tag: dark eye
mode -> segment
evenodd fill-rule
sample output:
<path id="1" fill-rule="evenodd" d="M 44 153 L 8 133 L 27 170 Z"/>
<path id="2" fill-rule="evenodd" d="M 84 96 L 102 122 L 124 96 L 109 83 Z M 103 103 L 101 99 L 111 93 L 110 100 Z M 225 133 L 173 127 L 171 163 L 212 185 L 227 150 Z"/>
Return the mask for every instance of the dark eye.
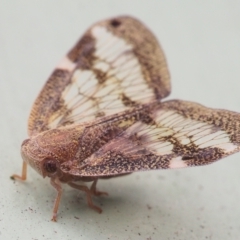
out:
<path id="1" fill-rule="evenodd" d="M 55 160 L 51 159 L 46 159 L 43 165 L 44 169 L 49 173 L 53 173 L 57 171 L 57 164 Z"/>
<path id="2" fill-rule="evenodd" d="M 121 23 L 119 20 L 116 19 L 113 19 L 111 22 L 111 24 L 113 27 L 117 27 L 122 24 Z"/>

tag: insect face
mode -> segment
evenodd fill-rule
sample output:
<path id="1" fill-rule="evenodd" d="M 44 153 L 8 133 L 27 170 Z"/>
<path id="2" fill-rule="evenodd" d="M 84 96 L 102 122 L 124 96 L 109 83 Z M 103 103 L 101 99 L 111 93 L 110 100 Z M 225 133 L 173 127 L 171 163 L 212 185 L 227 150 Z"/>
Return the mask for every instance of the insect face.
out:
<path id="1" fill-rule="evenodd" d="M 21 153 L 23 160 L 27 163 L 33 168 L 41 175 L 44 177 L 45 177 L 42 170 L 42 159 L 41 155 L 42 155 L 37 143 L 36 139 L 28 139 L 24 141 L 23 142 L 21 148 Z"/>

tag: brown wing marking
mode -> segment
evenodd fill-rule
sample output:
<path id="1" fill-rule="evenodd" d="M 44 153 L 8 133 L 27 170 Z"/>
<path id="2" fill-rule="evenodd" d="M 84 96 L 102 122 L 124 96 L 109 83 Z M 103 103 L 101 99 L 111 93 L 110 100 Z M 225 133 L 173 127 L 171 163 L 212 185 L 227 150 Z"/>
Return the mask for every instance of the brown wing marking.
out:
<path id="1" fill-rule="evenodd" d="M 65 112 L 64 102 L 61 98 L 62 91 L 65 89 L 66 85 L 68 85 L 70 81 L 70 77 L 71 73 L 68 70 L 56 69 L 46 83 L 44 87 L 35 101 L 30 114 L 28 122 L 28 133 L 30 137 L 35 134 L 43 131 L 48 130 L 48 122 L 51 117 L 57 112 Z"/>
<path id="2" fill-rule="evenodd" d="M 135 19 L 130 17 L 118 17 L 97 23 L 91 27 L 77 43 L 62 61 L 58 64 L 57 68 L 49 79 L 35 102 L 30 115 L 29 124 L 29 134 L 31 135 L 46 130 L 69 124 L 90 121 L 100 117 L 107 116 L 123 111 L 138 105 L 147 103 L 167 96 L 170 92 L 170 83 L 168 70 L 164 55 L 155 37 L 142 23 Z M 60 71 L 66 73 L 61 77 L 55 73 Z"/>
<path id="3" fill-rule="evenodd" d="M 153 34 L 140 22 L 132 18 L 123 18 L 124 24 L 129 27 L 125 29 L 127 30 L 122 29 L 122 31 L 117 31 L 113 24 L 115 20 L 122 21 L 118 19 L 112 20 L 110 25 L 115 34 L 119 36 L 123 33 L 127 41 L 133 45 L 135 45 L 134 51 L 141 65 L 142 71 L 145 79 L 148 83 L 150 87 L 154 89 L 156 96 L 156 98 L 160 99 L 164 98 L 169 95 L 170 91 L 171 91 L 170 78 L 164 54 L 158 42 Z"/>
<path id="4" fill-rule="evenodd" d="M 208 164 L 234 153 L 240 151 L 240 114 L 230 111 L 207 108 L 199 104 L 190 102 L 175 100 L 162 103 L 152 111 L 151 116 L 154 120 L 151 124 L 147 124 L 140 121 L 131 126 L 122 134 L 108 143 L 91 156 L 78 164 L 75 168 L 71 170 L 71 174 L 82 176 L 97 176 L 116 175 L 120 174 L 153 169 L 157 169 L 180 168 L 190 166 L 199 166 Z"/>

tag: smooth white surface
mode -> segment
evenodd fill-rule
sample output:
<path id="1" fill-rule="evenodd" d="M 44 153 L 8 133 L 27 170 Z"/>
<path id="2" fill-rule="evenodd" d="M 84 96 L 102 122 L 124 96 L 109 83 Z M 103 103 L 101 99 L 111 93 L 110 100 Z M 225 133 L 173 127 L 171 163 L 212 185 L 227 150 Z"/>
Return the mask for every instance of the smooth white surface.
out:
<path id="1" fill-rule="evenodd" d="M 239 239 L 240 233 L 240 187 L 240 154 L 236 154 L 220 162 L 204 167 L 174 170 L 139 173 L 116 179 L 101 181 L 98 186 L 100 190 L 109 192 L 109 197 L 94 198 L 94 202 L 103 208 L 103 213 L 99 215 L 87 207 L 84 194 L 66 187 L 61 203 L 57 224 L 50 221 L 55 192 L 47 180 L 42 178 L 30 168 L 26 183 L 10 181 L 9 176 L 14 173 L 20 173 L 22 163 L 19 151 L 22 140 L 27 137 L 27 119 L 32 103 L 54 67 L 90 24 L 107 17 L 123 14 L 129 14 L 142 20 L 157 36 L 166 54 L 172 78 L 172 89 L 171 99 L 177 98 L 199 102 L 210 107 L 224 108 L 240 112 L 240 1 L 146 1 L 136 0 L 62 1 L 6 1 L 1 1 L 0 8 L 0 105 L 1 112 L 0 123 L 0 148 L 1 152 L 0 167 L 1 192 L 0 197 L 0 239 L 152 239 Z"/>

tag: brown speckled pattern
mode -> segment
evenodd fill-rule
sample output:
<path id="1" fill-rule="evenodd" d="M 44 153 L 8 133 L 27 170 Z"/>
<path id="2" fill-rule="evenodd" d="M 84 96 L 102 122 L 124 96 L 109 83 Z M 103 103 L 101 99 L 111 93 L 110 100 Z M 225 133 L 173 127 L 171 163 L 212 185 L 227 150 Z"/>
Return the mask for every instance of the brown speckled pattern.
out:
<path id="1" fill-rule="evenodd" d="M 61 94 L 64 89 L 70 82 L 70 73 L 67 71 L 59 69 L 56 69 L 46 83 L 44 87 L 35 101 L 30 114 L 28 124 L 28 129 L 29 137 L 40 132 L 48 130 L 48 120 L 54 113 L 58 111 L 62 112 L 64 108 L 64 104 L 61 98 Z"/>
<path id="2" fill-rule="evenodd" d="M 82 176 L 96 176 L 113 175 L 153 169 L 165 169 L 169 168 L 170 161 L 174 158 L 181 156 L 183 161 L 189 166 L 199 166 L 209 164 L 240 150 L 240 145 L 239 136 L 240 130 L 239 126 L 240 118 L 240 114 L 224 110 L 216 110 L 207 108 L 199 104 L 177 100 L 173 100 L 159 104 L 152 109 L 153 112 L 159 110 L 157 109 L 173 110 L 179 113 L 188 119 L 201 120 L 201 122 L 212 124 L 215 126 L 215 131 L 226 131 L 229 135 L 230 140 L 237 148 L 232 152 L 226 152 L 222 149 L 217 147 L 210 147 L 200 148 L 192 142 L 186 145 L 182 144 L 172 135 L 160 139 L 158 140 L 171 142 L 173 145 L 172 153 L 160 156 L 151 152 L 141 141 L 133 137 L 125 136 L 119 136 L 110 141 L 93 154 L 92 156 L 82 161 L 78 161 L 75 169 L 68 169 L 71 174 Z M 150 115 L 148 114 L 144 115 L 145 109 L 143 109 L 141 114 L 139 120 L 143 122 L 147 122 L 141 119 L 141 115 L 145 118 Z M 149 126 L 153 126 L 154 123 L 149 122 Z M 153 130 L 149 130 L 148 134 L 150 135 Z M 158 128 L 157 123 L 155 123 L 155 128 Z"/>
<path id="3" fill-rule="evenodd" d="M 67 183 L 71 186 L 86 192 L 89 206 L 100 212 L 101 208 L 95 207 L 91 201 L 91 195 L 97 195 L 96 186 L 96 179 L 118 176 L 139 171 L 206 165 L 240 150 L 240 114 L 226 110 L 210 109 L 196 103 L 176 100 L 161 102 L 162 98 L 168 96 L 171 90 L 169 73 L 164 55 L 154 35 L 139 21 L 130 17 L 118 17 L 95 23 L 84 35 L 69 52 L 64 60 L 50 77 L 34 103 L 29 119 L 28 126 L 29 139 L 23 142 L 21 150 L 23 160 L 44 177 L 51 177 L 51 183 L 58 193 L 53 210 L 53 220 L 56 221 L 56 215 L 61 196 L 61 182 Z M 111 40 L 105 45 L 106 50 L 115 46 L 108 46 L 112 39 L 123 45 L 119 52 L 111 53 L 112 61 L 107 58 L 103 53 L 99 54 L 99 44 L 102 40 L 99 32 L 104 33 Z M 72 183 L 79 180 L 84 181 L 95 181 L 90 189 Z M 14 174 L 13 178 L 26 179 L 26 164 L 24 164 L 22 177 Z M 78 75 L 90 74 L 84 83 Z M 123 67 L 128 74 L 122 77 L 121 72 Z M 94 85 L 84 92 L 87 83 Z M 74 96 L 69 100 L 69 93 L 74 92 Z M 120 58 L 122 63 L 115 66 Z M 203 139 L 203 143 L 199 142 L 198 138 Z M 98 63 L 102 64 L 100 68 Z"/>

